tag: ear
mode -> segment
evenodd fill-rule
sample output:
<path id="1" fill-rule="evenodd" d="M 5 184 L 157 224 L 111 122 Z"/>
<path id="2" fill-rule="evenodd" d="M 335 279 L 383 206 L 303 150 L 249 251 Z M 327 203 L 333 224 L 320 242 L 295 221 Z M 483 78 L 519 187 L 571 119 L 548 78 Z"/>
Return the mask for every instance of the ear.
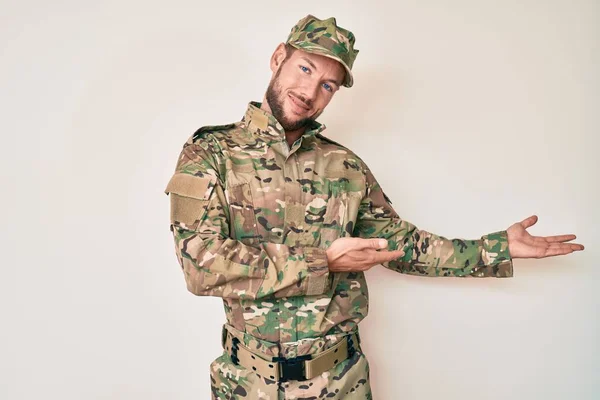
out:
<path id="1" fill-rule="evenodd" d="M 270 62 L 270 67 L 272 72 L 275 73 L 280 67 L 283 61 L 286 57 L 286 52 L 285 45 L 284 43 L 280 43 L 275 50 L 272 55 Z"/>

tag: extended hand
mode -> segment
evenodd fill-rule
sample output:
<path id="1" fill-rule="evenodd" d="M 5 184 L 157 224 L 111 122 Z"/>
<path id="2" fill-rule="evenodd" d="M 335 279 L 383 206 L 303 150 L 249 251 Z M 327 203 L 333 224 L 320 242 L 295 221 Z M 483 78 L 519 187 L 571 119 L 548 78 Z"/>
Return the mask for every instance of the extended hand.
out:
<path id="1" fill-rule="evenodd" d="M 351 237 L 335 239 L 326 252 L 328 261 L 329 270 L 336 272 L 353 271 L 362 271 L 367 270 L 373 266 L 388 261 L 397 259 L 405 254 L 403 250 L 388 251 L 380 250 L 388 248 L 387 240 L 383 239 L 367 239 Z"/>
<path id="2" fill-rule="evenodd" d="M 515 223 L 507 229 L 508 242 L 509 252 L 512 258 L 542 258 L 552 256 L 568 254 L 578 250 L 584 250 L 584 245 L 573 243 L 563 243 L 577 238 L 574 234 L 540 237 L 531 235 L 525 230 L 536 223 L 538 219 L 537 215 L 533 215 L 520 222 Z"/>

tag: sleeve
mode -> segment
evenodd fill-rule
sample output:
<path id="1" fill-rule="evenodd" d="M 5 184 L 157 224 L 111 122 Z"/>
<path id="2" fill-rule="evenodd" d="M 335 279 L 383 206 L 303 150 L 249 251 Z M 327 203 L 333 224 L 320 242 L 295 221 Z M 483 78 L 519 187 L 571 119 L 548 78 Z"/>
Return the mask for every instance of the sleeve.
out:
<path id="1" fill-rule="evenodd" d="M 508 248 L 507 231 L 499 231 L 487 234 L 476 240 L 470 240 L 458 238 L 450 239 L 419 229 L 409 222 L 400 218 L 393 208 L 390 201 L 369 169 L 365 165 L 367 187 L 366 194 L 360 204 L 353 236 L 368 238 L 384 238 L 388 240 L 388 250 L 402 249 L 406 253 L 401 258 L 381 264 L 385 267 L 401 273 L 434 277 L 441 276 L 466 277 L 513 277 L 513 264 Z"/>
<path id="2" fill-rule="evenodd" d="M 219 161 L 222 157 L 214 144 L 203 143 L 199 144 L 186 144 L 181 152 L 175 171 L 164 192 L 170 195 L 170 229 L 173 234 L 177 259 L 182 269 L 188 290 L 195 295 L 228 298 L 257 299 L 269 296 L 284 297 L 321 294 L 330 289 L 332 279 L 327 262 L 326 250 L 322 248 L 291 246 L 276 243 L 260 242 L 252 246 L 230 237 L 230 209 L 220 175 L 225 175 L 225 170 Z"/>

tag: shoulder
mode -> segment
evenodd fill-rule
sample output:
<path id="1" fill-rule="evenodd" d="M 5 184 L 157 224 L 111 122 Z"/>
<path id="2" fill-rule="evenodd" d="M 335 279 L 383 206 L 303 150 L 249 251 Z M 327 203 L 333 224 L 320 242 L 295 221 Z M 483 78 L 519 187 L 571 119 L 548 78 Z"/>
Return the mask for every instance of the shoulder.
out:
<path id="1" fill-rule="evenodd" d="M 223 140 L 233 132 L 234 132 L 239 123 L 232 123 L 221 125 L 211 125 L 203 126 L 197 129 L 191 134 L 183 145 L 179 159 L 178 164 L 183 168 L 190 171 L 195 171 L 199 170 L 215 176 L 219 178 L 221 163 L 223 159 L 223 150 L 222 146 Z"/>
<path id="2" fill-rule="evenodd" d="M 325 146 L 330 148 L 325 150 L 333 151 L 338 150 L 343 150 L 347 153 L 346 157 L 354 160 L 360 164 L 361 169 L 365 170 L 369 168 L 359 155 L 349 148 L 319 133 L 315 135 Z"/>
<path id="3" fill-rule="evenodd" d="M 239 123 L 229 123 L 231 124 L 217 125 L 211 125 L 203 126 L 195 130 L 188 138 L 182 148 L 188 148 L 196 152 L 221 153 L 222 151 L 222 145 L 225 140 L 232 135 L 232 133 L 239 129 Z"/>
<path id="4" fill-rule="evenodd" d="M 187 140 L 186 144 L 199 144 L 208 140 L 216 138 L 220 136 L 227 135 L 231 131 L 235 129 L 239 125 L 236 123 L 228 123 L 230 124 L 218 125 L 211 125 L 203 126 L 197 129 Z"/>
<path id="5" fill-rule="evenodd" d="M 347 156 L 354 158 L 359 158 L 357 154 L 349 148 L 319 133 L 314 135 L 320 140 L 321 147 L 326 151 L 331 151 L 342 150 L 347 153 Z"/>
<path id="6" fill-rule="evenodd" d="M 325 136 L 320 133 L 316 133 L 315 136 L 317 138 L 323 143 L 326 145 L 330 145 L 334 148 L 339 148 L 351 151 L 350 149 L 343 145 Z"/>

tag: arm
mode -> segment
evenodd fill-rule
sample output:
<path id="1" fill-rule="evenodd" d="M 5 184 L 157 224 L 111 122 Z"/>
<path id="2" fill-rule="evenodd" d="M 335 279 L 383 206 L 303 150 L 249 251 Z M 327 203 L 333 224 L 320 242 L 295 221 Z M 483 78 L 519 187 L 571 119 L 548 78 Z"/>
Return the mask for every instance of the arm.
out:
<path id="1" fill-rule="evenodd" d="M 223 163 L 219 163 L 220 152 L 216 144 L 204 139 L 197 143 L 185 143 L 173 175 L 164 193 L 170 193 L 171 211 L 171 230 L 174 236 L 176 256 L 184 274 L 188 290 L 196 295 L 230 298 L 256 299 L 268 296 L 285 297 L 322 294 L 329 289 L 331 282 L 325 249 L 314 247 L 302 247 L 263 242 L 254 247 L 243 243 L 230 237 L 230 210 L 219 175 L 225 175 Z"/>
<path id="2" fill-rule="evenodd" d="M 382 263 L 386 268 L 408 274 L 430 276 L 484 277 L 513 277 L 513 264 L 508 248 L 507 231 L 500 231 L 484 235 L 479 240 L 450 239 L 419 229 L 408 221 L 401 219 L 392 207 L 391 203 L 366 165 L 367 191 L 360 205 L 353 235 L 365 238 L 384 238 L 388 240 L 388 248 L 392 250 L 401 249 L 405 251 L 405 255 L 395 260 Z"/>

